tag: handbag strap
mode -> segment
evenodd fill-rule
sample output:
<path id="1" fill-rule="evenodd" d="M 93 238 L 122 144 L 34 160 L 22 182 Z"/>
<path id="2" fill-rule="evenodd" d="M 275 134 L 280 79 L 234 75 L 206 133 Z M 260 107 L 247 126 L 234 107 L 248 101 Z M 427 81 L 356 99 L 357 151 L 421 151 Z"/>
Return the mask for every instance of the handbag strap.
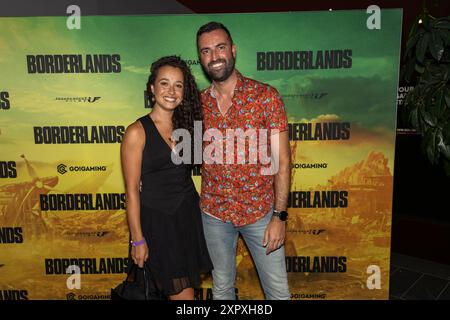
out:
<path id="1" fill-rule="evenodd" d="M 152 275 L 145 263 L 144 264 L 143 270 L 144 284 L 144 289 L 145 299 L 149 301 L 150 296 L 148 283 L 149 277 L 152 277 Z M 128 279 L 131 275 L 132 277 L 135 282 L 138 276 L 137 274 L 139 269 L 140 269 L 138 265 L 133 262 L 128 271 L 127 278 Z M 126 287 L 122 287 L 122 295 Z"/>
<path id="2" fill-rule="evenodd" d="M 144 262 L 143 272 L 144 280 L 144 285 L 145 299 L 148 300 L 149 300 L 150 296 L 149 292 L 148 281 L 149 273 L 151 274 L 146 266 L 146 263 Z"/>
<path id="3" fill-rule="evenodd" d="M 150 299 L 150 290 L 149 285 L 150 281 L 154 284 L 156 289 L 159 291 L 159 290 L 157 286 L 156 281 L 153 274 L 150 269 L 150 268 L 147 263 L 148 262 L 144 262 L 143 270 L 144 284 L 145 299 L 148 300 Z M 132 275 L 135 280 L 137 279 L 137 275 L 138 269 L 140 269 L 137 264 L 133 263 L 130 268 L 128 274 L 128 276 Z M 123 292 L 124 288 L 122 288 Z"/>

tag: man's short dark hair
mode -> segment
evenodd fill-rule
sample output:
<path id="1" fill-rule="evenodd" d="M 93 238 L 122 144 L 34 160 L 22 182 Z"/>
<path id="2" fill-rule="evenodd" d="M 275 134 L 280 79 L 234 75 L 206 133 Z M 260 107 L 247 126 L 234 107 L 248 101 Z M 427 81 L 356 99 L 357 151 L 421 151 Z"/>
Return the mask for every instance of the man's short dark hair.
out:
<path id="1" fill-rule="evenodd" d="M 233 41 L 230 33 L 228 29 L 221 23 L 212 21 L 213 22 L 209 22 L 200 27 L 197 32 L 197 44 L 198 46 L 198 41 L 200 36 L 204 33 L 210 32 L 215 30 L 219 30 L 220 29 L 225 31 L 228 36 L 230 40 L 231 44 L 233 44 Z"/>

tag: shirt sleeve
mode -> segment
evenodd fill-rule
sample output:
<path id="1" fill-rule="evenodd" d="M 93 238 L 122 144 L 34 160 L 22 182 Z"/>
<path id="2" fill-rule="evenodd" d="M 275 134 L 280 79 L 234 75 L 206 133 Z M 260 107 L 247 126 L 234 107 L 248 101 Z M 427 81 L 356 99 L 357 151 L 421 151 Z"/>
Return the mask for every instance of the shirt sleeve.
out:
<path id="1" fill-rule="evenodd" d="M 281 132 L 288 130 L 288 122 L 284 103 L 281 96 L 275 88 L 270 87 L 267 94 L 267 98 L 265 99 L 266 105 L 265 111 L 266 119 L 266 127 L 269 131 L 271 135 L 277 132 L 272 133 L 272 130 L 277 130 Z"/>

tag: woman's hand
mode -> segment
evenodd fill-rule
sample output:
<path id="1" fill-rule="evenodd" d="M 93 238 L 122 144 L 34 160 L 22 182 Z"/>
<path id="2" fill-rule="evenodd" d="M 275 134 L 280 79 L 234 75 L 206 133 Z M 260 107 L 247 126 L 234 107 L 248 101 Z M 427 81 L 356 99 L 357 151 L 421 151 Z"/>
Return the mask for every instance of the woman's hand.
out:
<path id="1" fill-rule="evenodd" d="M 137 264 L 141 269 L 144 265 L 144 262 L 148 260 L 149 254 L 149 249 L 146 242 L 144 244 L 136 246 L 137 247 L 132 247 L 131 254 L 133 260 L 135 264 Z"/>

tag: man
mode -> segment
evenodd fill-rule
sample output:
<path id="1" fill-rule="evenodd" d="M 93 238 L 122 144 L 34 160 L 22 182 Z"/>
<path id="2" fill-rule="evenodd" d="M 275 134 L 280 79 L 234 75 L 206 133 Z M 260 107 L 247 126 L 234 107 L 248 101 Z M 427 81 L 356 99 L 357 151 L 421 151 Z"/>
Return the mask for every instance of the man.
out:
<path id="1" fill-rule="evenodd" d="M 278 171 L 273 175 L 262 174 L 263 163 L 246 161 L 242 164 L 225 162 L 213 164 L 204 160 L 202 168 L 202 186 L 200 203 L 207 245 L 214 266 L 212 291 L 214 299 L 235 299 L 236 255 L 236 248 L 239 232 L 242 235 L 256 265 L 260 281 L 267 299 L 290 299 L 290 294 L 288 286 L 283 243 L 285 236 L 287 214 L 286 210 L 290 183 L 290 151 L 287 128 L 288 124 L 283 102 L 277 91 L 269 85 L 244 77 L 235 69 L 236 47 L 228 30 L 222 23 L 211 22 L 200 27 L 197 33 L 197 46 L 202 67 L 212 81 L 211 86 L 203 91 L 201 96 L 204 114 L 204 130 L 215 129 L 222 133 L 223 137 L 227 137 L 227 129 L 268 129 L 272 156 L 280 161 Z M 246 149 L 245 156 L 250 153 Z"/>

